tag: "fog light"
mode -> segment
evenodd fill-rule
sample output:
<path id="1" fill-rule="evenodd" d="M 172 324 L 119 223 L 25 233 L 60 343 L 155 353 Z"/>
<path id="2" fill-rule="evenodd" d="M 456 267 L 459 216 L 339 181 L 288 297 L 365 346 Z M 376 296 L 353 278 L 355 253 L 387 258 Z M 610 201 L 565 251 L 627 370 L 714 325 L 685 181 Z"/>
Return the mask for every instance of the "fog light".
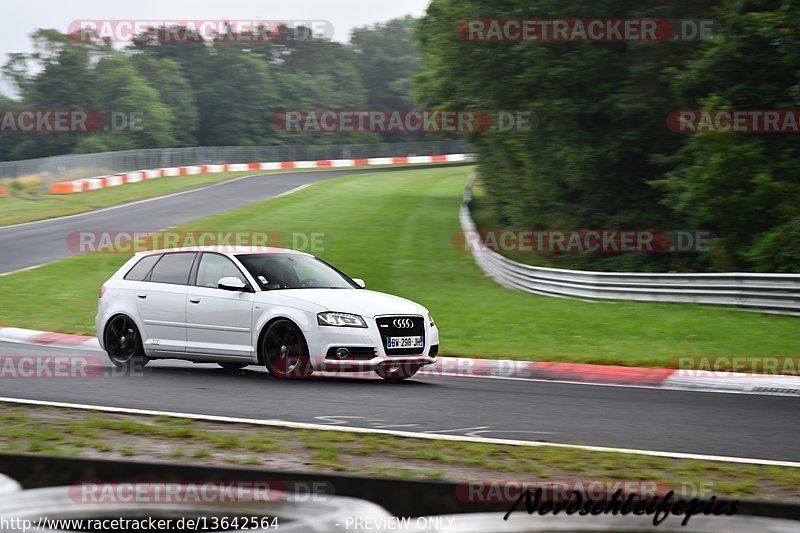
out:
<path id="1" fill-rule="evenodd" d="M 344 358 L 348 356 L 350 351 L 346 348 L 337 348 L 335 352 L 336 356 L 340 358 Z"/>

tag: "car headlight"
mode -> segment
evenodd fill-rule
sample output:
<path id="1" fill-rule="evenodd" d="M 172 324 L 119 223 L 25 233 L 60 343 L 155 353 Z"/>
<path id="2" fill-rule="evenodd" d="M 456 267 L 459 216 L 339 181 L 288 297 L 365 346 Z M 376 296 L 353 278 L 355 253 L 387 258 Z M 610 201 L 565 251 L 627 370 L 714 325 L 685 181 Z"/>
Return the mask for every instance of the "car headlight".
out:
<path id="1" fill-rule="evenodd" d="M 353 314 L 338 312 L 322 312 L 317 315 L 319 325 L 324 326 L 346 327 L 367 328 L 367 325 L 361 316 Z"/>
<path id="2" fill-rule="evenodd" d="M 435 323 L 433 318 L 431 314 L 428 315 L 429 321 L 429 326 L 432 327 L 430 328 L 435 327 Z"/>

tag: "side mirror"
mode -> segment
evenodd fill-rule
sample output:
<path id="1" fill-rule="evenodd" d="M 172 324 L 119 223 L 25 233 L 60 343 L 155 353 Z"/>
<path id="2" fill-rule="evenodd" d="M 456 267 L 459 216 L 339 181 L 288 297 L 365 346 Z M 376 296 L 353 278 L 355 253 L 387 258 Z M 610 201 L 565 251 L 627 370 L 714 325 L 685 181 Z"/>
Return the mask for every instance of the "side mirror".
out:
<path id="1" fill-rule="evenodd" d="M 243 281 L 236 277 L 222 277 L 218 282 L 218 288 L 225 290 L 234 291 L 241 291 L 245 289 L 246 285 Z"/>
<path id="2" fill-rule="evenodd" d="M 353 281 L 362 289 L 366 287 L 364 280 L 359 278 L 352 278 Z"/>

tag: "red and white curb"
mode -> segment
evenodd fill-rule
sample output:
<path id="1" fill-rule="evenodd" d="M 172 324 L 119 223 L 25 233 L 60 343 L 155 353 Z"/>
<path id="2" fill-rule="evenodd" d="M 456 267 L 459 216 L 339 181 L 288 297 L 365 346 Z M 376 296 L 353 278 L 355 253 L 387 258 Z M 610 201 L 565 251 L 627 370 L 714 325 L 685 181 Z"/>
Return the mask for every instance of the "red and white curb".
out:
<path id="1" fill-rule="evenodd" d="M 419 372 L 419 376 L 427 378 L 448 377 L 502 379 L 537 381 L 648 388 L 792 396 L 800 396 L 800 376 L 788 375 L 765 375 L 697 370 L 687 370 L 550 362 L 538 362 L 457 357 L 439 357 L 436 365 L 427 366 Z M 0 327 L 0 341 L 39 346 L 100 351 L 96 337 L 40 331 L 11 327 Z M 363 375 L 372 375 L 368 372 Z"/>
<path id="2" fill-rule="evenodd" d="M 162 168 L 146 170 L 53 183 L 49 192 L 56 194 L 70 194 L 100 189 L 164 177 L 229 172 L 292 169 L 337 168 L 368 166 L 380 166 L 404 164 L 417 164 L 467 161 L 472 157 L 467 154 L 444 154 L 442 155 L 347 159 L 303 161 L 260 162 L 237 164 L 200 165 Z"/>
<path id="3" fill-rule="evenodd" d="M 617 366 L 571 363 L 476 359 L 453 357 L 441 357 L 436 367 L 427 367 L 419 373 L 430 375 L 494 378 L 617 386 L 666 389 L 794 396 L 800 396 L 800 376 L 790 375 L 768 375 L 698 370 Z"/>
<path id="4" fill-rule="evenodd" d="M 45 345 L 60 348 L 83 349 L 87 349 L 100 350 L 99 343 L 95 337 L 42 331 L 11 327 L 0 327 L 0 342 L 6 342 L 33 345 Z"/>

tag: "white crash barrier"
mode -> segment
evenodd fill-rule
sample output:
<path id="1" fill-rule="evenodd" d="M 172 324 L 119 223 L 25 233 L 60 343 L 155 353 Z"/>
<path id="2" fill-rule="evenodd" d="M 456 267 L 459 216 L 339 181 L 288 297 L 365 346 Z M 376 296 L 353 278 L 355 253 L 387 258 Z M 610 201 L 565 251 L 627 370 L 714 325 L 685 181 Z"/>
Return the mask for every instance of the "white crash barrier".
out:
<path id="1" fill-rule="evenodd" d="M 3 497 L 21 491 L 21 487 L 19 483 L 13 479 L 3 474 L 0 474 L 0 496 Z"/>

